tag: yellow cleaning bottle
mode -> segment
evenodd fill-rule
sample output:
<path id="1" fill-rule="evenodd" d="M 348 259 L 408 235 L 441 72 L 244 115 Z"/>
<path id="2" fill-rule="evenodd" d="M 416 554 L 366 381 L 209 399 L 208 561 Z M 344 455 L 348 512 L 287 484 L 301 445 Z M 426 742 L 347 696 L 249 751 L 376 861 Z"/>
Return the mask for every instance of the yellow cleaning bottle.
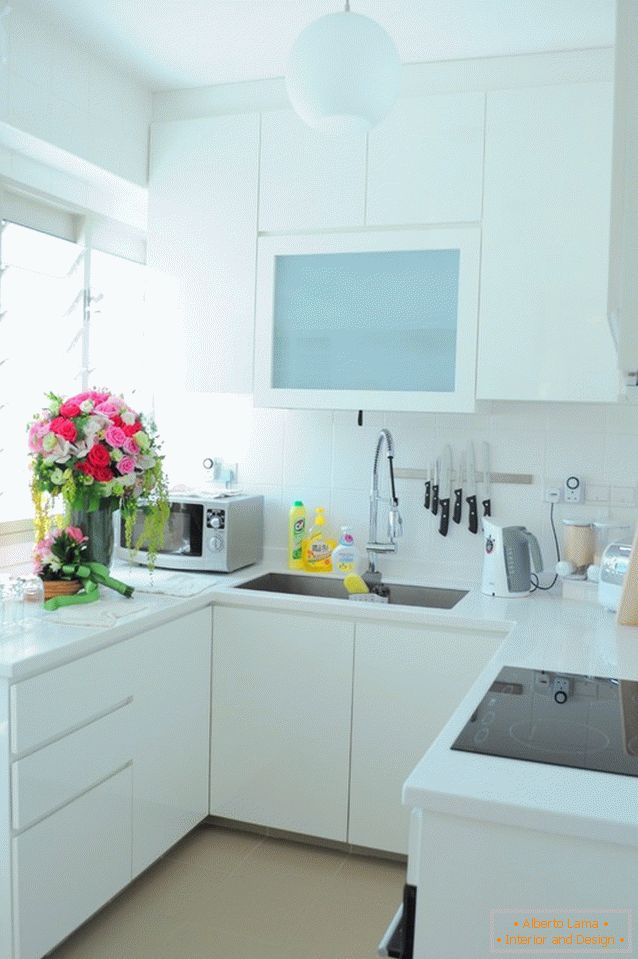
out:
<path id="1" fill-rule="evenodd" d="M 332 571 L 332 553 L 337 544 L 326 523 L 325 510 L 322 506 L 315 509 L 315 516 L 313 525 L 310 529 L 308 535 L 303 544 L 303 559 L 304 569 L 310 572 L 317 572 L 326 573 Z"/>
<path id="2" fill-rule="evenodd" d="M 304 504 L 301 500 L 295 500 L 289 512 L 288 537 L 288 567 L 292 569 L 303 569 L 303 561 L 302 548 L 306 533 L 306 512 Z"/>

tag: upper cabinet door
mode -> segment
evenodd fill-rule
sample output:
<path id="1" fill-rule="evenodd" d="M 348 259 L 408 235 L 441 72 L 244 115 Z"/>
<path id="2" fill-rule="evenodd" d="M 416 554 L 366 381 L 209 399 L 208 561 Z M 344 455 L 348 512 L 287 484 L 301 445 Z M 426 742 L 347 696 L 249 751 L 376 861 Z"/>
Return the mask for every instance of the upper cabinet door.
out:
<path id="1" fill-rule="evenodd" d="M 488 399 L 561 401 L 615 401 L 619 392 L 615 355 L 607 320 L 607 284 L 610 202 L 612 118 L 612 85 L 607 82 L 583 82 L 488 93 L 487 103 L 485 173 L 477 397 Z"/>
<path id="2" fill-rule="evenodd" d="M 183 336 L 186 355 L 186 384 L 189 389 L 213 392 L 251 392 L 252 386 L 254 305 L 259 147 L 259 117 L 255 113 L 155 123 L 152 129 L 149 193 L 148 264 L 175 277 L 181 283 L 185 326 Z"/>
<path id="3" fill-rule="evenodd" d="M 367 213 L 366 221 L 369 225 L 422 224 L 480 221 L 481 213 L 485 96 L 481 93 L 462 93 L 406 98 L 397 102 L 388 116 L 369 136 Z"/>
<path id="4" fill-rule="evenodd" d="M 262 237 L 259 242 L 258 271 L 256 302 L 255 405 L 289 408 L 334 409 L 468 411 L 474 407 L 480 236 L 478 227 L 442 229 L 369 231 Z"/>
<path id="5" fill-rule="evenodd" d="M 638 100 L 638 4 L 633 0 L 618 0 L 616 7 L 615 82 L 614 150 L 609 291 L 609 311 L 611 327 L 618 344 L 618 364 L 624 376 L 629 395 L 638 393 L 638 191 L 638 111 L 636 107 Z"/>
<path id="6" fill-rule="evenodd" d="M 266 232 L 361 226 L 364 222 L 366 135 L 350 135 L 328 136 L 311 129 L 291 110 L 266 112 L 262 116 L 259 221 L 259 230 Z"/>

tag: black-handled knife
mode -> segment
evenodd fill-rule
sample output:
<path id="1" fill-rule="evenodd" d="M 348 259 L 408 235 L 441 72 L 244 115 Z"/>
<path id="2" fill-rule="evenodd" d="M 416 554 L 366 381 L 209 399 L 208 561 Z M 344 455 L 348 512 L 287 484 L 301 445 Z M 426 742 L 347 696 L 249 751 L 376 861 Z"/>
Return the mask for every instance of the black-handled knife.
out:
<path id="1" fill-rule="evenodd" d="M 449 524 L 450 506 L 451 477 L 452 473 L 452 455 L 451 448 L 448 444 L 444 449 L 441 457 L 440 472 L 440 514 L 439 533 L 443 536 L 447 536 Z"/>
<path id="2" fill-rule="evenodd" d="M 438 512 L 439 504 L 439 491 L 440 469 L 440 461 L 437 457 L 434 468 L 434 477 L 432 487 L 431 507 L 431 511 L 435 516 Z"/>
<path id="3" fill-rule="evenodd" d="M 430 508 L 431 501 L 432 481 L 432 469 L 431 464 L 428 468 L 427 478 L 425 482 L 424 501 L 424 508 L 429 511 Z"/>
<path id="4" fill-rule="evenodd" d="M 476 469 L 473 443 L 470 441 L 467 445 L 467 492 L 466 501 L 469 507 L 468 520 L 468 528 L 470 532 L 476 534 L 478 531 L 478 517 L 476 487 Z"/>
<path id="5" fill-rule="evenodd" d="M 447 536 L 449 523 L 450 501 L 449 497 L 440 500 L 441 511 L 440 516 L 439 533 L 444 536 Z"/>
<path id="6" fill-rule="evenodd" d="M 456 524 L 460 524 L 462 516 L 462 507 L 463 481 L 465 474 L 465 453 L 463 452 L 460 457 L 459 464 L 459 468 L 457 480 L 457 485 L 454 491 L 454 502 L 452 519 Z"/>
<path id="7" fill-rule="evenodd" d="M 470 532 L 476 534 L 478 531 L 478 524 L 477 501 L 476 495 L 471 495 L 466 498 L 466 503 L 467 501 L 469 509 L 468 524 L 468 528 Z"/>
<path id="8" fill-rule="evenodd" d="M 483 479 L 484 499 L 482 500 L 483 516 L 487 517 L 491 517 L 491 486 L 490 447 L 488 442 L 483 442 Z"/>

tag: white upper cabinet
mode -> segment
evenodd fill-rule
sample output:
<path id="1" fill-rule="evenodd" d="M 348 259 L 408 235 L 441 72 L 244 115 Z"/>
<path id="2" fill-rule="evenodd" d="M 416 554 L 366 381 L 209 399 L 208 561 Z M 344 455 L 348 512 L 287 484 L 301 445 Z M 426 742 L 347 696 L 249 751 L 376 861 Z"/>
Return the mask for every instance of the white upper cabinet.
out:
<path id="1" fill-rule="evenodd" d="M 250 392 L 252 388 L 253 338 L 259 148 L 259 118 L 256 113 L 154 123 L 152 130 L 149 191 L 148 264 L 177 278 L 182 286 L 186 385 L 189 389 L 213 392 Z"/>
<path id="2" fill-rule="evenodd" d="M 491 92 L 487 96 L 485 168 L 477 397 L 487 399 L 567 401 L 616 401 L 618 390 L 615 355 L 607 320 L 607 285 L 610 202 L 612 119 L 612 84 L 607 82 L 583 82 Z"/>
<path id="3" fill-rule="evenodd" d="M 478 225 L 446 229 L 388 230 L 260 237 L 256 300 L 255 405 L 287 408 L 470 411 L 474 406 L 480 238 Z"/>
<path id="4" fill-rule="evenodd" d="M 330 136 L 310 129 L 291 109 L 263 113 L 262 117 L 259 216 L 259 229 L 264 232 L 359 226 L 364 224 L 366 135 L 346 135 Z"/>
<path id="5" fill-rule="evenodd" d="M 618 345 L 618 364 L 633 392 L 637 393 L 638 375 L 638 113 L 638 4 L 633 0 L 618 0 L 616 22 L 614 146 L 609 305 L 610 322 Z"/>
<path id="6" fill-rule="evenodd" d="M 369 225 L 420 224 L 479 221 L 481 216 L 482 176 L 485 97 L 483 92 L 424 96 L 399 100 L 386 118 L 369 136 L 367 203 L 366 221 Z"/>

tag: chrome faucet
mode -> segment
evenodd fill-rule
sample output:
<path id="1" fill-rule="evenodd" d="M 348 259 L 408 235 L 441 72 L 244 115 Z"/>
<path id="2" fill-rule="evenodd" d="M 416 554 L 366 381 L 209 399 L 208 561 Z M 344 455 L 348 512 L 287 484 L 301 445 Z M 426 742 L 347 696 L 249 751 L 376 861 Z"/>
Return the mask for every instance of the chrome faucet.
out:
<path id="1" fill-rule="evenodd" d="M 403 533 L 403 524 L 398 508 L 398 498 L 396 494 L 393 464 L 394 452 L 394 443 L 391 433 L 386 429 L 382 429 L 379 434 L 376 446 L 372 471 L 370 497 L 369 540 L 366 546 L 369 562 L 367 570 L 363 577 L 369 585 L 379 585 L 381 581 L 381 575 L 376 566 L 376 555 L 396 552 L 397 548 L 396 541 Z M 379 497 L 379 463 L 381 455 L 381 449 L 385 442 L 388 465 L 391 495 L 387 526 L 387 541 L 379 542 L 378 525 L 378 514 L 380 502 L 389 502 Z"/>

